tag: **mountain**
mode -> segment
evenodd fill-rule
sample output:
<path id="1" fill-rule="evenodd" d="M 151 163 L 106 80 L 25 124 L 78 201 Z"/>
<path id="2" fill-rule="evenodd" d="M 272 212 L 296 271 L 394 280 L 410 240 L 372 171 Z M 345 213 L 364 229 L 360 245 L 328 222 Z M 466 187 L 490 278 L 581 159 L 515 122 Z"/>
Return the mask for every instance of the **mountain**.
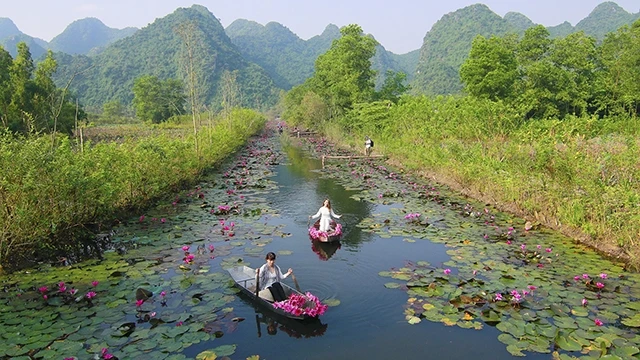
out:
<path id="1" fill-rule="evenodd" d="M 565 37 L 570 34 L 574 32 L 575 31 L 574 27 L 568 22 L 567 21 L 555 26 L 547 27 L 548 32 L 549 31 L 551 39 L 552 38 L 560 38 Z"/>
<path id="2" fill-rule="evenodd" d="M 245 106 L 258 107 L 272 104 L 277 101 L 278 91 L 265 71 L 256 64 L 246 61 L 231 42 L 217 18 L 203 6 L 195 5 L 189 8 L 181 8 L 129 36 L 110 45 L 101 53 L 94 57 L 89 57 L 82 55 L 70 56 L 58 53 L 60 69 L 55 76 L 56 83 L 61 86 L 73 78 L 71 86 L 87 107 L 94 111 L 107 101 L 118 100 L 125 104 L 130 104 L 133 97 L 132 87 L 135 79 L 143 75 L 155 75 L 161 79 L 174 78 L 183 79 L 185 74 L 184 67 L 187 52 L 182 39 L 178 33 L 180 29 L 185 30 L 187 37 L 194 39 L 192 48 L 195 54 L 193 58 L 198 68 L 201 84 L 205 84 L 202 90 L 202 97 L 207 105 L 219 106 L 221 102 L 221 76 L 225 70 L 236 72 L 236 80 L 240 90 L 240 96 Z"/>
<path id="3" fill-rule="evenodd" d="M 60 34 L 52 39 L 49 44 L 50 49 L 71 54 L 88 54 L 92 49 L 101 48 L 120 39 L 130 36 L 138 30 L 137 28 L 129 27 L 121 30 L 108 27 L 98 19 L 94 18 L 84 18 L 86 19 L 77 20 L 72 23 Z"/>
<path id="4" fill-rule="evenodd" d="M 524 34 L 525 30 L 536 25 L 534 22 L 524 15 L 520 13 L 516 12 L 509 12 L 505 14 L 504 19 L 509 23 L 515 28 L 519 30 L 519 34 L 520 33 Z"/>
<path id="5" fill-rule="evenodd" d="M 263 26 L 255 22 L 242 19 L 237 19 L 224 30 L 233 43 L 247 60 L 254 62 L 264 68 L 274 81 L 277 86 L 287 90 L 296 85 L 301 83 L 312 74 L 315 57 L 309 50 L 305 41 L 301 39 L 285 26 L 275 22 L 270 22 Z"/>
<path id="6" fill-rule="evenodd" d="M 332 24 L 328 25 L 321 34 L 304 41 L 290 30 L 279 23 L 271 22 L 263 26 L 253 21 L 239 19 L 230 24 L 225 30 L 231 40 L 248 60 L 255 62 L 266 70 L 278 86 L 287 90 L 302 83 L 313 74 L 315 61 L 318 56 L 326 52 L 330 47 L 333 41 L 341 36 L 339 28 Z M 400 71 L 407 73 L 410 78 L 415 71 L 415 65 L 417 61 L 417 52 L 406 56 L 394 54 L 386 50 L 382 45 L 377 45 L 376 54 L 372 60 L 372 68 L 378 72 L 377 85 L 381 85 L 387 70 Z"/>
<path id="7" fill-rule="evenodd" d="M 0 18 L 0 45 L 11 54 L 12 57 L 16 57 L 17 49 L 16 45 L 20 42 L 25 42 L 29 48 L 33 59 L 37 59 L 45 53 L 47 44 L 44 40 L 29 36 L 21 32 L 11 19 L 7 18 Z"/>
<path id="8" fill-rule="evenodd" d="M 493 35 L 501 36 L 509 32 L 518 32 L 517 28 L 482 4 L 475 4 L 445 15 L 435 23 L 429 32 L 425 35 L 421 49 L 414 80 L 412 84 L 413 92 L 433 95 L 457 93 L 461 91 L 462 87 L 459 77 L 459 68 L 466 59 L 471 48 L 473 39 L 478 35 L 482 35 L 486 37 Z"/>
<path id="9" fill-rule="evenodd" d="M 640 19 L 640 13 L 632 14 L 626 11 L 615 3 L 613 2 L 603 2 L 597 6 L 588 16 L 576 24 L 574 31 L 583 31 L 588 35 L 594 36 L 601 41 L 607 33 L 615 31 L 624 25 L 631 25 L 635 20 Z"/>

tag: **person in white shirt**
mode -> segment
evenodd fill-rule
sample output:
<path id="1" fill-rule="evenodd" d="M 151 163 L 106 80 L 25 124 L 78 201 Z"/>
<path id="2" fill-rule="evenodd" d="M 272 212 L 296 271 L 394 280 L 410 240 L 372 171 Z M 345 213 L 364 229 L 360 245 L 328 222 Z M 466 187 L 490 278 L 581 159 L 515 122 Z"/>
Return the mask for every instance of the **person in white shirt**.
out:
<path id="1" fill-rule="evenodd" d="M 341 217 L 341 215 L 336 215 L 333 211 L 329 199 L 325 199 L 322 206 L 315 215 L 309 217 L 312 219 L 316 219 L 320 217 L 319 231 L 328 232 L 331 228 L 331 223 L 332 217 L 337 219 Z"/>
<path id="2" fill-rule="evenodd" d="M 269 290 L 272 296 L 274 301 L 283 301 L 287 298 L 283 288 L 280 282 L 294 272 L 290 267 L 287 272 L 283 274 L 280 268 L 275 264 L 276 254 L 270 251 L 265 257 L 266 263 L 255 271 L 259 271 L 259 283 L 260 291 Z M 267 298 L 267 296 L 263 296 L 263 294 L 259 294 L 260 297 Z"/>
<path id="3" fill-rule="evenodd" d="M 365 155 L 368 156 L 371 154 L 373 145 L 373 141 L 367 136 L 365 136 Z"/>

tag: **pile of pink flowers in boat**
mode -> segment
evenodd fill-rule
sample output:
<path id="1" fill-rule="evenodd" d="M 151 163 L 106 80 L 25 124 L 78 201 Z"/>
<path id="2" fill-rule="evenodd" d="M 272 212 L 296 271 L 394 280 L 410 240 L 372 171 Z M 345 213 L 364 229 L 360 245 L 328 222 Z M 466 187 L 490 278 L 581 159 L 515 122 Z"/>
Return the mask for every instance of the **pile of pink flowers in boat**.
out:
<path id="1" fill-rule="evenodd" d="M 306 292 L 304 295 L 296 293 L 292 293 L 288 299 L 283 301 L 273 303 L 274 308 L 278 308 L 283 310 L 296 316 L 301 316 L 306 315 L 310 317 L 317 317 L 325 313 L 328 306 L 321 303 L 318 298 L 309 292 Z"/>
<path id="2" fill-rule="evenodd" d="M 312 226 L 309 229 L 309 235 L 314 239 L 326 238 L 330 236 L 332 237 L 334 236 L 338 236 L 342 234 L 342 226 L 340 223 L 336 223 L 336 225 L 334 231 L 330 232 L 321 231 Z"/>

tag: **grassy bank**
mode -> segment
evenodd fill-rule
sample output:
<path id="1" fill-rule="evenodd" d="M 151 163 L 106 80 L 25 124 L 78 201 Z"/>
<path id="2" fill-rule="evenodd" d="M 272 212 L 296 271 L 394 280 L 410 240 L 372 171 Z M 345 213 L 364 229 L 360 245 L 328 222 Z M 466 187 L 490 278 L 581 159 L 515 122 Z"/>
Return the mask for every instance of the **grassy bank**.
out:
<path id="1" fill-rule="evenodd" d="M 363 135 L 369 135 L 375 139 L 375 152 L 388 154 L 394 163 L 448 185 L 473 197 L 490 202 L 530 220 L 557 229 L 610 255 L 622 258 L 635 268 L 640 268 L 640 247 L 638 243 L 640 232 L 640 151 L 639 146 L 640 120 L 632 118 L 572 118 L 564 120 L 524 120 L 511 109 L 500 104 L 464 98 L 443 97 L 435 99 L 409 98 L 394 106 L 377 103 L 367 105 L 342 120 L 341 127 L 327 126 L 325 131 L 337 141 L 361 151 L 364 144 Z"/>
<path id="2" fill-rule="evenodd" d="M 123 128 L 123 135 L 114 137 L 119 141 L 90 142 L 79 148 L 75 139 L 59 138 L 53 147 L 50 136 L 35 136 L 27 138 L 18 138 L 6 133 L 0 134 L 0 243 L 0 264 L 11 265 L 35 253 L 40 253 L 73 245 L 79 236 L 86 236 L 87 229 L 95 231 L 104 223 L 110 224 L 115 215 L 147 206 L 152 200 L 169 195 L 171 191 L 197 180 L 204 170 L 219 163 L 263 127 L 266 118 L 250 110 L 235 110 L 231 117 L 200 128 L 196 140 L 191 127 L 178 125 L 148 128 L 138 125 L 135 131 Z"/>

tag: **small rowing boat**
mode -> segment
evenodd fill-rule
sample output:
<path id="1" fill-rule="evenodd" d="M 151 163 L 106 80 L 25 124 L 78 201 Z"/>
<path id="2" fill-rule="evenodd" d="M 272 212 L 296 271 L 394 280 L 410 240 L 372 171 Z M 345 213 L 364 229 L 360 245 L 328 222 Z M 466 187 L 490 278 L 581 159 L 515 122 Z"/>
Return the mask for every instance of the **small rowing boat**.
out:
<path id="1" fill-rule="evenodd" d="M 316 240 L 322 242 L 332 242 L 340 240 L 342 233 L 342 225 L 334 221 L 331 221 L 330 226 L 330 230 L 325 232 L 319 230 L 320 226 L 320 220 L 318 219 L 309 229 L 309 235 L 312 240 Z"/>
<path id="2" fill-rule="evenodd" d="M 269 290 L 264 290 L 260 292 L 262 296 L 258 296 L 256 292 L 257 275 L 255 269 L 245 266 L 238 266 L 227 270 L 233 279 L 237 287 L 255 303 L 263 307 L 272 311 L 277 314 L 291 319 L 304 320 L 316 318 L 305 314 L 299 315 L 295 315 L 280 308 L 274 307 L 274 303 L 271 297 Z M 282 282 L 281 283 L 287 297 L 291 296 L 291 294 L 296 294 L 302 296 L 306 295 Z"/>

